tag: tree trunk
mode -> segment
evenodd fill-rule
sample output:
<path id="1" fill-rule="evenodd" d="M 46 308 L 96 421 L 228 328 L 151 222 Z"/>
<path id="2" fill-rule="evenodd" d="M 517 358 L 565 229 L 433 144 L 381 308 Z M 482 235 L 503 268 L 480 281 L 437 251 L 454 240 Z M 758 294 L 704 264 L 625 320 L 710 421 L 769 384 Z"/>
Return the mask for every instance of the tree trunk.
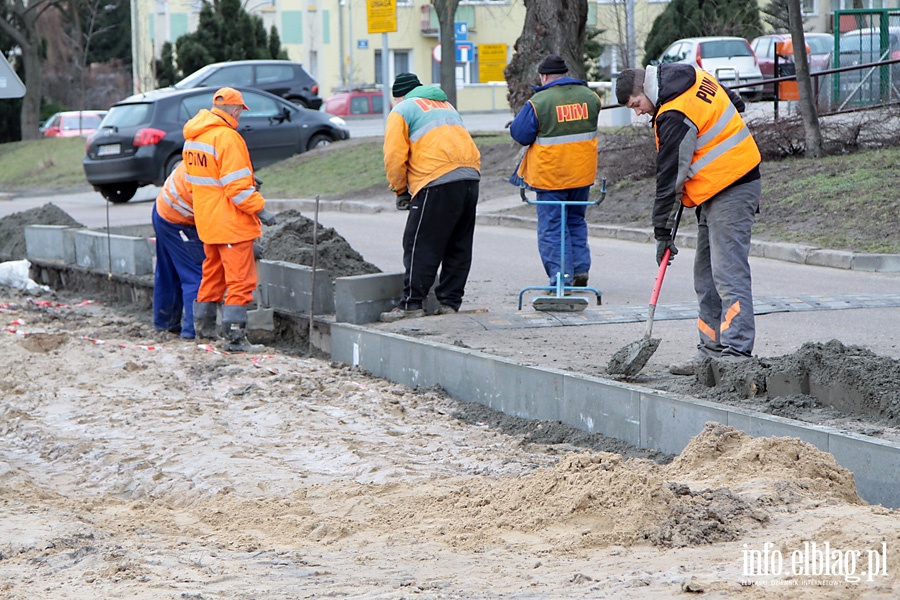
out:
<path id="1" fill-rule="evenodd" d="M 457 108 L 456 70 L 455 33 L 454 18 L 460 0 L 431 0 L 438 16 L 440 33 L 441 53 L 440 75 L 441 87 L 447 96 L 450 104 Z"/>
<path id="2" fill-rule="evenodd" d="M 817 113 L 815 97 L 813 93 L 803 29 L 803 21 L 801 13 L 800 0 L 788 0 L 789 19 L 799 95 L 799 106 L 805 134 L 806 148 L 806 155 L 813 158 L 818 158 L 824 153 L 822 136 Z"/>
<path id="3" fill-rule="evenodd" d="M 537 67 L 548 54 L 559 54 L 564 58 L 569 68 L 569 75 L 577 79 L 585 79 L 584 58 L 585 31 L 588 8 L 587 0 L 524 0 L 526 15 L 522 33 L 515 43 L 515 52 L 504 73 L 508 84 L 508 103 L 516 113 L 533 94 L 533 86 L 539 82 Z"/>

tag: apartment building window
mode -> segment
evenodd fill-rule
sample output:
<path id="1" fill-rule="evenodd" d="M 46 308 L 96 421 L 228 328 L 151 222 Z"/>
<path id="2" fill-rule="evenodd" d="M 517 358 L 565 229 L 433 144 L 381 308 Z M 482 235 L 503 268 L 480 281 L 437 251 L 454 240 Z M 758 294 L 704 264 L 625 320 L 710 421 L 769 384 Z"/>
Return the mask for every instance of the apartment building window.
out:
<path id="1" fill-rule="evenodd" d="M 406 72 L 410 72 L 410 65 L 411 63 L 409 50 L 389 50 L 389 62 L 388 85 L 390 85 L 398 74 Z M 383 84 L 382 77 L 382 55 L 381 50 L 376 50 L 374 54 L 375 66 L 375 82 L 378 84 Z"/>
<path id="2" fill-rule="evenodd" d="M 801 12 L 803 16 L 814 16 L 818 15 L 818 0 L 801 0 Z"/>

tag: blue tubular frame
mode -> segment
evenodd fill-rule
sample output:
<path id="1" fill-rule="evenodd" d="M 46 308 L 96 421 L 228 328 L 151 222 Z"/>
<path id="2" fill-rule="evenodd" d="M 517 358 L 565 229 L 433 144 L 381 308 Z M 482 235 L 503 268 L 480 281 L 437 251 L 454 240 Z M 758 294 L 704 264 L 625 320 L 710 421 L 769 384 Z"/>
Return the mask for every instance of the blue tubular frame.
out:
<path id="1" fill-rule="evenodd" d="M 565 286 L 565 254 L 566 232 L 566 214 L 567 206 L 597 206 L 605 200 L 607 179 L 602 177 L 599 196 L 595 200 L 581 201 L 541 201 L 527 197 L 524 185 L 520 187 L 520 196 L 524 202 L 535 205 L 544 204 L 560 205 L 561 214 L 560 219 L 561 227 L 560 245 L 560 269 L 556 276 L 556 284 L 552 286 L 530 286 L 521 289 L 518 298 L 518 310 L 522 310 L 522 302 L 525 292 L 532 290 L 538 290 L 550 292 L 555 292 L 555 298 L 564 298 L 566 291 L 592 292 L 596 295 L 597 305 L 601 305 L 601 292 L 594 287 Z"/>

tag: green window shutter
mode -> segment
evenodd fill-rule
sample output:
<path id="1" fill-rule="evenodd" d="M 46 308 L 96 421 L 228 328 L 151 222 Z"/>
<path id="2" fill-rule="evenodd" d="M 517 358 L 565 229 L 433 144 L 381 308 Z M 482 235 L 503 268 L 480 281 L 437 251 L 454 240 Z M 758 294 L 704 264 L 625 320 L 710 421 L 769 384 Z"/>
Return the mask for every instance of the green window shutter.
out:
<path id="1" fill-rule="evenodd" d="M 188 33 L 188 15 L 185 13 L 171 13 L 169 17 L 171 39 L 174 41 L 180 37 Z"/>
<path id="2" fill-rule="evenodd" d="M 282 43 L 287 44 L 303 44 L 303 15 L 302 11 L 282 11 L 282 22 L 281 33 Z"/>

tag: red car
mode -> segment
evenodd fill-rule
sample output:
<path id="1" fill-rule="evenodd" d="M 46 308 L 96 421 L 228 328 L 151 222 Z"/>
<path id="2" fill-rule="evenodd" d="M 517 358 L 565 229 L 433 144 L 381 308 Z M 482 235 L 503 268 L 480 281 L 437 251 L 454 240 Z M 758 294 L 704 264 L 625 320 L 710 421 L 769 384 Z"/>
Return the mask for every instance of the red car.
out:
<path id="1" fill-rule="evenodd" d="M 56 113 L 48 119 L 40 130 L 44 137 L 72 137 L 79 136 L 88 137 L 98 129 L 101 122 L 107 111 L 84 110 L 86 111 L 68 111 Z"/>
<path id="2" fill-rule="evenodd" d="M 383 92 L 380 88 L 372 87 L 365 87 L 337 93 L 325 99 L 323 110 L 333 115 L 340 116 L 371 115 L 381 115 L 383 111 Z"/>
<path id="3" fill-rule="evenodd" d="M 809 49 L 810 73 L 830 68 L 831 60 L 835 42 L 832 34 L 806 32 L 805 37 L 806 43 Z M 791 41 L 791 34 L 770 34 L 755 38 L 751 45 L 757 57 L 759 68 L 764 78 L 767 79 L 775 77 L 774 67 L 775 47 L 777 42 Z M 764 87 L 764 95 L 770 97 L 774 94 L 774 87 L 772 83 Z M 787 62 L 793 62 L 793 57 L 788 57 Z M 779 56 L 779 64 L 784 59 Z"/>

